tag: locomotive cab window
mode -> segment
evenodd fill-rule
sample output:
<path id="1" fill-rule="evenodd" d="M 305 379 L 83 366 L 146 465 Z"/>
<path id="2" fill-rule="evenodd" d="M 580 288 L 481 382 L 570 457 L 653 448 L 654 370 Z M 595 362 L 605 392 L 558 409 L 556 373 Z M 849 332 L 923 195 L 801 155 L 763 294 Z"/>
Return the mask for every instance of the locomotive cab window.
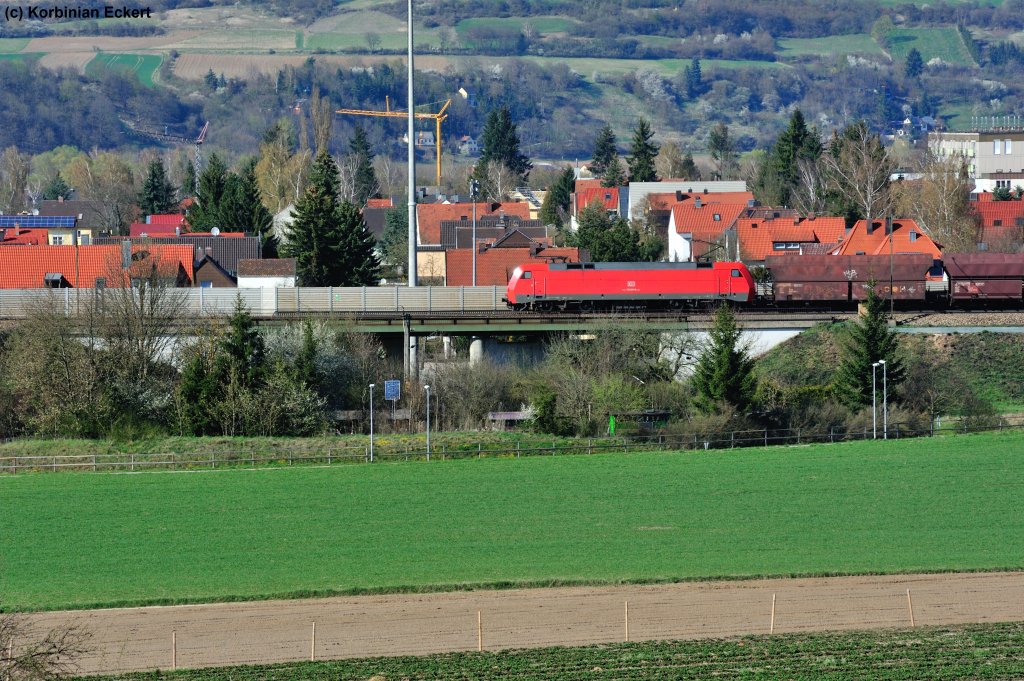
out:
<path id="1" fill-rule="evenodd" d="M 522 278 L 525 279 L 531 279 L 532 277 L 532 273 L 531 271 L 527 271 L 522 274 Z"/>
<path id="2" fill-rule="evenodd" d="M 736 277 L 741 277 L 740 270 L 738 269 L 732 269 L 731 272 L 731 276 L 735 278 Z"/>

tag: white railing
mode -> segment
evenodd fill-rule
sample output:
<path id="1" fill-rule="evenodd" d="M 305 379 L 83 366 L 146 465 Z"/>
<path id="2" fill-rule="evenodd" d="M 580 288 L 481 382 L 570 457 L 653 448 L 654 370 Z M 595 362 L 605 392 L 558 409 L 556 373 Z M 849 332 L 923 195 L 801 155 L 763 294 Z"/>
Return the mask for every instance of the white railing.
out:
<path id="1" fill-rule="evenodd" d="M 181 313 L 190 316 L 225 316 L 232 312 L 239 297 L 254 317 L 271 317 L 280 314 L 316 313 L 325 314 L 433 312 L 488 312 L 508 309 L 502 300 L 506 288 L 497 286 L 459 287 L 418 287 L 388 286 L 384 287 L 361 287 L 204 289 L 200 288 L 174 289 L 174 296 L 180 296 Z M 121 294 L 116 289 L 0 289 L 0 318 L 11 319 L 24 318 L 34 309 L 46 306 L 62 307 L 67 315 L 86 311 L 102 305 L 106 297 Z"/>

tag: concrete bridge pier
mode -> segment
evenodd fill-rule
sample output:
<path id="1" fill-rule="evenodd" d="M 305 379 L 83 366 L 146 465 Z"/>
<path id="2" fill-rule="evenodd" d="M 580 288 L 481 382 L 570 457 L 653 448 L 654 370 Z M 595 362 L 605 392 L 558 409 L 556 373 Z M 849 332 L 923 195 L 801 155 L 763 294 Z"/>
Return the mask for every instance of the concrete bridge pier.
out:
<path id="1" fill-rule="evenodd" d="M 485 354 L 485 339 L 480 336 L 472 336 L 470 344 L 469 353 L 470 365 L 472 366 L 480 364 L 484 360 Z"/>

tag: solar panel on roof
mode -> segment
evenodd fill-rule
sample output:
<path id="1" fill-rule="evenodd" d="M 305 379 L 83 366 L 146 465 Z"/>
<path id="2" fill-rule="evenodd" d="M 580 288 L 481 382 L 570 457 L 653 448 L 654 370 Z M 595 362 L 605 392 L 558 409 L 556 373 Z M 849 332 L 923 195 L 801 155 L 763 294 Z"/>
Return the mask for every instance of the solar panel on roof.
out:
<path id="1" fill-rule="evenodd" d="M 73 228 L 77 219 L 73 216 L 50 216 L 28 215 L 0 215 L 0 228 L 10 228 L 16 225 L 26 229 L 35 228 Z"/>

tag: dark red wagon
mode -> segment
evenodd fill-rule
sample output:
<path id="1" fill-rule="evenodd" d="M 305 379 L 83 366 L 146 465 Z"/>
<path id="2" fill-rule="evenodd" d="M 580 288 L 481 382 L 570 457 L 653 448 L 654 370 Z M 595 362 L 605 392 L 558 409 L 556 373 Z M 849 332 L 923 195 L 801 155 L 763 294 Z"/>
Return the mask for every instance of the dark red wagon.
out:
<path id="1" fill-rule="evenodd" d="M 893 299 L 903 301 L 925 301 L 929 296 L 929 282 L 933 280 L 942 281 L 941 268 L 936 268 L 932 256 L 924 254 L 901 254 L 891 258 L 887 255 L 853 255 L 849 256 L 807 255 L 767 256 L 764 267 L 770 272 L 771 290 L 776 303 L 805 303 L 818 302 L 851 303 L 866 300 L 872 281 L 876 295 L 885 298 L 890 298 L 890 280 Z"/>
<path id="2" fill-rule="evenodd" d="M 973 301 L 982 302 L 989 301 L 1005 303 L 1024 302 L 1024 254 L 978 253 L 963 254 L 951 253 L 944 255 L 943 260 L 949 281 L 949 296 L 952 301 Z"/>

